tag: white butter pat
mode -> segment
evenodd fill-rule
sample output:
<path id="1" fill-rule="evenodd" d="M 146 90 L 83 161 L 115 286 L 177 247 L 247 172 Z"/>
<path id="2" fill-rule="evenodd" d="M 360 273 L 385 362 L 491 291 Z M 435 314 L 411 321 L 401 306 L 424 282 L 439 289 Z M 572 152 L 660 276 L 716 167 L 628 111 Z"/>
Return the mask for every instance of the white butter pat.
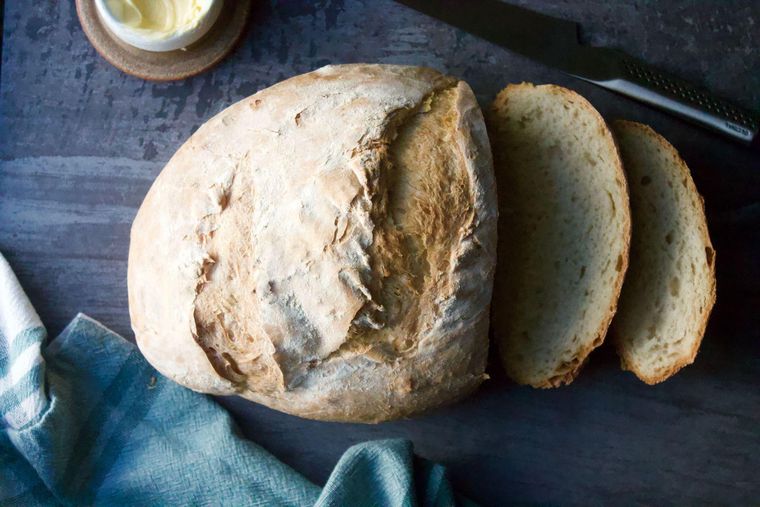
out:
<path id="1" fill-rule="evenodd" d="M 222 0 L 95 0 L 101 18 L 112 33 L 125 42 L 135 47 L 149 51 L 168 51 L 184 48 L 201 38 L 210 28 L 216 20 L 221 9 Z"/>
<path id="2" fill-rule="evenodd" d="M 106 5 L 115 18 L 128 27 L 141 32 L 144 37 L 158 39 L 164 39 L 196 28 L 211 6 L 211 0 L 107 0 Z"/>

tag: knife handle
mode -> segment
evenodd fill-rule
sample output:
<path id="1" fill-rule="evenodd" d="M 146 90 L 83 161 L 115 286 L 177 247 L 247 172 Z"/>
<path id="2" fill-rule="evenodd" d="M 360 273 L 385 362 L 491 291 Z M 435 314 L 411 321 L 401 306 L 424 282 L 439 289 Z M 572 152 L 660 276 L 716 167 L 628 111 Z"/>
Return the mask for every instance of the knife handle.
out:
<path id="1" fill-rule="evenodd" d="M 616 51 L 617 79 L 599 81 L 593 80 L 596 84 L 643 102 L 727 136 L 746 145 L 757 145 L 760 140 L 760 119 L 755 113 L 716 97 L 704 90 L 696 87 L 681 79 L 668 74 L 627 55 Z"/>

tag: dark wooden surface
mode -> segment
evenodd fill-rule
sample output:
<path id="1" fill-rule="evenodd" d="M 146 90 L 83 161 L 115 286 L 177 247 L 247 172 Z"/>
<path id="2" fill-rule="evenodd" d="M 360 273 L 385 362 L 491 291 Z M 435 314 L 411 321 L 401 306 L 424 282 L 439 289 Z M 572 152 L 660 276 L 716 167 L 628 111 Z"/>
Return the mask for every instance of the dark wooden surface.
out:
<path id="1" fill-rule="evenodd" d="M 475 396 L 457 405 L 417 419 L 373 426 L 322 423 L 296 419 L 241 400 L 222 399 L 248 436 L 320 484 L 343 451 L 354 442 L 385 437 L 412 438 L 419 454 L 448 465 L 456 488 L 486 505 L 526 502 L 574 504 L 760 504 L 760 248 L 760 160 L 757 155 L 659 113 L 529 61 L 385 0 L 257 3 L 249 34 L 232 56 L 211 72 L 179 83 L 151 84 L 122 74 L 99 57 L 83 36 L 71 0 L 9 1 L 5 6 L 0 93 L 0 249 L 7 257 L 53 335 L 81 310 L 131 339 L 125 283 L 129 225 L 152 180 L 181 143 L 206 119 L 239 99 L 280 80 L 331 63 L 363 61 L 429 65 L 467 80 L 485 105 L 506 82 L 526 81 L 559 83 L 580 91 L 608 117 L 624 117 L 649 123 L 674 143 L 692 168 L 697 186 L 705 197 L 712 236 L 717 251 L 718 299 L 698 361 L 664 384 L 650 388 L 620 370 L 608 345 L 597 351 L 574 385 L 547 392 L 518 387 L 506 380 L 496 363 L 489 366 L 492 377 Z M 565 1 L 537 0 L 529 3 L 538 10 L 582 22 L 586 41 L 616 46 L 755 109 L 760 109 L 760 4 L 755 0 L 605 1 L 597 0 Z"/>

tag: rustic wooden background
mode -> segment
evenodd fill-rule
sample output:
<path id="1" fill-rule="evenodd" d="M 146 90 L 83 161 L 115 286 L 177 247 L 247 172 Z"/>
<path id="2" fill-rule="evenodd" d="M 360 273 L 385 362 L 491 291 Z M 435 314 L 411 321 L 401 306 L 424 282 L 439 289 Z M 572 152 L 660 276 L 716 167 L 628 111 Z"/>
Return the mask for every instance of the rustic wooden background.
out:
<path id="1" fill-rule="evenodd" d="M 648 122 L 673 142 L 692 168 L 697 186 L 705 197 L 712 236 L 717 251 L 718 300 L 697 362 L 664 384 L 649 388 L 620 370 L 609 346 L 597 351 L 574 385 L 546 392 L 519 387 L 506 380 L 495 362 L 490 368 L 492 378 L 471 399 L 421 418 L 374 426 L 320 423 L 298 419 L 237 399 L 219 400 L 233 413 L 244 433 L 317 483 L 323 482 L 341 453 L 354 442 L 387 437 L 412 438 L 419 454 L 448 465 L 454 485 L 463 493 L 487 505 L 527 502 L 574 504 L 760 504 L 760 192 L 760 156 L 652 110 L 529 61 L 388 1 L 257 1 L 249 33 L 233 55 L 211 72 L 182 82 L 155 85 L 122 74 L 99 57 L 82 34 L 72 0 L 10 1 L 5 3 L 0 90 L 0 250 L 8 258 L 53 336 L 80 310 L 131 339 L 126 298 L 126 267 L 129 226 L 153 178 L 183 141 L 208 118 L 234 102 L 280 80 L 331 63 L 364 61 L 429 65 L 468 80 L 484 105 L 509 81 L 555 82 L 581 91 L 609 118 L 622 117 Z M 601 1 L 534 0 L 531 8 L 581 22 L 587 42 L 616 46 L 755 109 L 760 109 L 760 4 L 755 0 Z"/>

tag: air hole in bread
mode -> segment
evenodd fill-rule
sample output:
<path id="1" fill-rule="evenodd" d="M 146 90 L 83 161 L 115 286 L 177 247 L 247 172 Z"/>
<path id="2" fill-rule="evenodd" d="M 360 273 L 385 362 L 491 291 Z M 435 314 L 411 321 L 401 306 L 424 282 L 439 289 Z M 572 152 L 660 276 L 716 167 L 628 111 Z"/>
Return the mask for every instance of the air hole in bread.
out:
<path id="1" fill-rule="evenodd" d="M 607 196 L 608 196 L 611 207 L 613 217 L 616 213 L 616 206 L 615 201 L 612 195 L 608 190 L 607 192 Z"/>
<path id="2" fill-rule="evenodd" d="M 680 281 L 678 277 L 674 277 L 670 280 L 669 285 L 669 287 L 670 293 L 672 297 L 678 297 L 680 288 Z"/>
<path id="3" fill-rule="evenodd" d="M 714 251 L 711 247 L 707 246 L 705 249 L 706 258 L 708 266 L 712 266 L 714 261 Z"/>
<path id="4" fill-rule="evenodd" d="M 623 268 L 624 260 L 622 255 L 618 255 L 616 263 L 615 271 L 618 272 L 620 272 Z"/>
<path id="5" fill-rule="evenodd" d="M 641 184 L 644 186 L 649 185 L 651 182 L 652 181 L 650 176 L 646 175 L 641 178 Z"/>

